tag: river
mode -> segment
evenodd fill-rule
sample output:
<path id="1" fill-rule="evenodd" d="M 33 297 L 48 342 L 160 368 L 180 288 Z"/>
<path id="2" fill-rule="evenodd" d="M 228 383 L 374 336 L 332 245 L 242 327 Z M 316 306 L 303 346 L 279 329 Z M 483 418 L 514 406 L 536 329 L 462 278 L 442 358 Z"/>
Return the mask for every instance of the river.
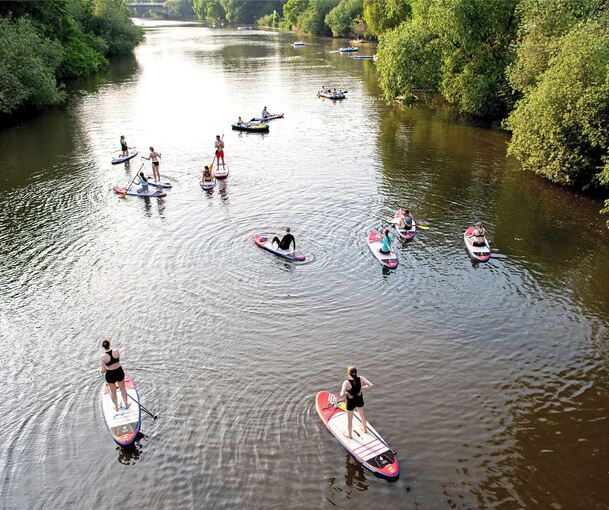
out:
<path id="1" fill-rule="evenodd" d="M 131 57 L 115 61 L 106 72 L 73 86 L 68 104 L 0 131 L 0 150 L 4 161 L 0 179 L 0 359 L 5 387 L 0 404 L 0 507 L 5 508 L 351 508 L 607 508 L 609 380 L 609 234 L 598 214 L 601 204 L 523 172 L 506 154 L 507 134 L 467 121 L 440 104 L 387 105 L 380 96 L 374 62 L 353 60 L 335 51 L 346 42 L 308 37 L 306 47 L 293 48 L 294 34 L 206 28 L 175 23 L 147 22 L 146 38 Z M 364 471 L 321 425 L 313 401 L 319 390 L 339 391 L 349 361 L 376 385 L 366 392 L 366 415 L 399 455 L 401 477 L 393 484 Z M 99 404 L 98 345 L 107 336 L 121 349 L 123 367 L 136 379 L 143 403 L 160 418 L 143 417 L 142 434 L 133 449 L 120 451 L 105 429 Z M 152 144 L 162 155 L 161 172 L 175 183 L 164 199 L 118 198 L 111 186 L 127 184 L 140 164 L 110 166 L 121 133 L 142 150 Z M 431 227 L 409 243 L 396 242 L 401 265 L 394 271 L 384 270 L 368 252 L 365 236 L 393 214 L 396 204 L 404 204 Z M 309 260 L 297 266 L 257 249 L 252 240 L 255 232 L 280 231 L 288 224 Z M 197 180 L 203 164 L 212 161 L 214 135 L 223 133 L 231 176 L 211 193 L 201 191 Z M 477 219 L 486 221 L 495 253 L 487 264 L 472 265 L 463 246 L 462 231 Z M 271 112 L 285 112 L 265 136 L 231 132 L 231 121 L 257 116 L 265 104 Z M 346 89 L 349 99 L 335 103 L 315 97 L 321 84 Z"/>

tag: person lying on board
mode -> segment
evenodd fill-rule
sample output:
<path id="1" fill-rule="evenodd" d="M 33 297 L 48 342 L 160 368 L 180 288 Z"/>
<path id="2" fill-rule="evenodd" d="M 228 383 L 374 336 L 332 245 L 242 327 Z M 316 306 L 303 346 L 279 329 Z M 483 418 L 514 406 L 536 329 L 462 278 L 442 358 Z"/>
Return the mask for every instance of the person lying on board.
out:
<path id="1" fill-rule="evenodd" d="M 471 234 L 466 237 L 471 240 L 471 241 L 474 246 L 485 246 L 487 232 L 482 222 L 479 222 L 474 225 L 475 227 Z"/>
<path id="2" fill-rule="evenodd" d="M 362 432 L 365 433 L 367 432 L 363 395 L 361 390 L 373 387 L 372 383 L 364 377 L 357 375 L 357 368 L 354 364 L 347 367 L 347 378 L 343 383 L 340 394 L 341 397 L 346 397 L 346 407 L 348 423 L 347 430 L 344 434 L 347 438 L 352 439 L 352 426 L 353 412 L 357 407 L 359 416 L 362 422 Z"/>
<path id="3" fill-rule="evenodd" d="M 296 250 L 295 240 L 294 236 L 290 232 L 290 227 L 286 227 L 285 230 L 286 233 L 281 240 L 276 236 L 272 240 L 271 244 L 277 243 L 279 249 L 285 250 L 289 250 L 291 244 L 293 245 L 293 249 Z"/>
<path id="4" fill-rule="evenodd" d="M 204 181 L 209 182 L 213 180 L 213 175 L 209 167 L 209 166 L 206 165 L 204 168 L 203 179 Z"/>
<path id="5" fill-rule="evenodd" d="M 413 223 L 413 219 L 408 209 L 405 209 L 400 207 L 397 212 L 396 217 L 399 220 L 398 227 L 403 230 L 411 230 Z"/>
<path id="6" fill-rule="evenodd" d="M 120 363 L 120 353 L 118 349 L 112 349 L 110 341 L 106 339 L 101 342 L 101 346 L 105 352 L 100 358 L 101 366 L 101 373 L 105 375 L 105 380 L 109 387 L 114 405 L 117 412 L 119 411 L 119 407 L 117 397 L 116 385 L 118 384 L 123 400 L 123 407 L 127 409 L 130 405 L 125 385 L 125 374 Z"/>
<path id="7" fill-rule="evenodd" d="M 379 251 L 383 254 L 387 254 L 391 253 L 391 247 L 392 239 L 390 234 L 389 229 L 384 229 L 384 236 L 382 240 L 382 244 Z"/>
<path id="8" fill-rule="evenodd" d="M 139 180 L 138 185 L 142 186 L 137 190 L 138 193 L 142 193 L 150 191 L 149 190 L 149 185 L 148 181 L 143 172 L 139 172 Z"/>

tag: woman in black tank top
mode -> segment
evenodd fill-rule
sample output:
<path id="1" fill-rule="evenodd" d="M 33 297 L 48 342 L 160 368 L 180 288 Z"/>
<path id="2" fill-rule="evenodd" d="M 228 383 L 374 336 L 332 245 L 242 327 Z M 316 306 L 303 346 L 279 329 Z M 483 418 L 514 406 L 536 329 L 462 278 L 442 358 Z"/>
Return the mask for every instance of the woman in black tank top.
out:
<path id="1" fill-rule="evenodd" d="M 362 425 L 361 429 L 363 433 L 367 433 L 363 396 L 361 390 L 365 388 L 369 388 L 374 385 L 365 378 L 357 375 L 357 367 L 354 365 L 349 365 L 347 368 L 348 379 L 344 381 L 340 395 L 345 396 L 348 421 L 348 427 L 345 436 L 352 440 L 352 431 L 353 411 L 357 408 L 360 421 Z"/>
<path id="2" fill-rule="evenodd" d="M 102 341 L 102 347 L 105 352 L 101 357 L 101 372 L 105 374 L 105 380 L 109 387 L 117 413 L 119 409 L 117 397 L 117 383 L 120 390 L 123 401 L 123 407 L 128 408 L 130 404 L 125 386 L 125 375 L 119 361 L 120 355 L 119 350 L 111 348 L 110 341 L 106 339 Z"/>

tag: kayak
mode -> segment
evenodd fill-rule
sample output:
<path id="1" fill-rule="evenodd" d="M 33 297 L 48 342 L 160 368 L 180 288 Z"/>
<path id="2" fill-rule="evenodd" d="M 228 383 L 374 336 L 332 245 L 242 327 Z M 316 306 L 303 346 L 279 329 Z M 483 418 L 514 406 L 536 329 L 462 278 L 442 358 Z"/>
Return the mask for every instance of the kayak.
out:
<path id="1" fill-rule="evenodd" d="M 284 117 L 284 113 L 279 113 L 281 114 L 272 114 L 267 116 L 263 118 L 253 118 L 251 122 L 266 122 L 272 120 L 279 119 Z"/>
<path id="2" fill-rule="evenodd" d="M 390 254 L 384 254 L 380 252 L 380 248 L 382 244 L 383 235 L 375 231 L 369 233 L 367 240 L 368 246 L 370 250 L 375 257 L 382 265 L 391 269 L 395 269 L 398 265 L 398 258 L 395 252 L 392 247 Z"/>
<path id="3" fill-rule="evenodd" d="M 272 237 L 274 237 L 274 234 L 257 234 L 254 239 L 255 244 L 261 248 L 287 260 L 296 261 L 300 262 L 305 260 L 305 256 L 302 252 L 289 250 L 283 250 L 277 247 L 271 243 Z"/>
<path id="4" fill-rule="evenodd" d="M 244 123 L 242 124 L 232 124 L 232 129 L 240 131 L 251 132 L 264 133 L 269 132 L 269 128 L 268 124 L 262 123 L 257 123 L 253 124 L 249 123 Z"/>
<path id="5" fill-rule="evenodd" d="M 216 178 L 214 178 L 210 181 L 205 181 L 202 179 L 200 179 L 200 185 L 202 189 L 207 190 L 211 190 L 215 187 L 216 183 Z"/>
<path id="6" fill-rule="evenodd" d="M 344 53 L 356 52 L 360 49 L 357 47 L 349 46 L 351 47 L 347 47 L 339 48 L 339 52 Z"/>
<path id="7" fill-rule="evenodd" d="M 165 192 L 158 190 L 152 191 L 150 190 L 146 192 L 139 192 L 135 189 L 131 189 L 125 194 L 131 196 L 137 196 L 145 198 L 148 197 L 163 197 L 167 196 Z M 112 188 L 115 193 L 121 195 L 125 192 L 125 188 L 117 185 Z"/>
<path id="8" fill-rule="evenodd" d="M 476 260 L 481 262 L 485 262 L 489 260 L 491 256 L 491 248 L 487 238 L 485 238 L 485 246 L 474 246 L 472 240 L 467 237 L 473 232 L 476 227 L 472 226 L 464 232 L 464 242 L 470 257 Z"/>
<path id="9" fill-rule="evenodd" d="M 214 177 L 217 179 L 224 179 L 228 177 L 229 173 L 229 169 L 228 165 L 224 164 L 226 165 L 218 165 L 217 169 L 213 172 Z"/>
<path id="10" fill-rule="evenodd" d="M 346 96 L 344 92 L 337 92 L 335 93 L 321 91 L 317 93 L 318 97 L 322 97 L 334 100 L 341 100 L 346 98 Z"/>
<path id="11" fill-rule="evenodd" d="M 396 231 L 397 231 L 399 236 L 404 239 L 409 240 L 413 239 L 415 235 L 416 231 L 416 224 L 414 220 L 413 219 L 412 227 L 409 229 L 402 229 L 398 228 L 397 224 L 395 224 Z M 397 219 L 397 210 L 395 214 L 394 213 L 394 218 Z"/>
<path id="12" fill-rule="evenodd" d="M 103 417 L 108 430 L 116 443 L 123 447 L 129 446 L 134 442 L 141 427 L 141 409 L 139 403 L 139 395 L 136 387 L 132 379 L 127 375 L 125 375 L 125 385 L 130 402 L 129 408 L 125 409 L 122 400 L 121 393 L 117 384 L 117 398 L 121 407 L 117 413 L 112 398 L 108 384 L 104 382 L 101 391 L 101 404 Z"/>
<path id="13" fill-rule="evenodd" d="M 316 410 L 322 422 L 329 431 L 350 454 L 366 468 L 376 475 L 390 479 L 396 479 L 399 475 L 399 466 L 396 452 L 391 449 L 386 442 L 367 420 L 367 433 L 361 431 L 362 424 L 360 416 L 357 410 L 353 411 L 352 432 L 352 440 L 346 437 L 348 417 L 344 403 L 340 404 L 337 396 L 327 391 L 320 391 L 316 397 Z"/>
<path id="14" fill-rule="evenodd" d="M 147 176 L 148 182 L 150 186 L 153 186 L 159 188 L 172 188 L 172 186 L 171 182 L 167 181 L 161 181 L 157 182 L 155 181 L 153 176 Z"/>
<path id="15" fill-rule="evenodd" d="M 123 163 L 137 156 L 138 154 L 138 150 L 134 150 L 129 152 L 127 156 L 121 156 L 114 158 L 111 160 L 111 164 L 115 165 L 118 164 Z M 123 151 L 118 151 L 121 152 Z"/>
<path id="16" fill-rule="evenodd" d="M 374 56 L 370 55 L 355 55 L 350 58 L 355 59 L 364 59 L 373 60 L 374 58 Z"/>

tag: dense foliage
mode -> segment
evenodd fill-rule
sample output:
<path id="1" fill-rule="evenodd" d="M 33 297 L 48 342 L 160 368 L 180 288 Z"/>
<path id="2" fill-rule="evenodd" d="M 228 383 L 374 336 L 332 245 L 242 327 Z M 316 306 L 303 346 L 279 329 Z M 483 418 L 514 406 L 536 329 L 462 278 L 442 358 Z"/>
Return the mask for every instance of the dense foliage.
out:
<path id="1" fill-rule="evenodd" d="M 0 2 L 0 103 L 0 114 L 5 115 L 26 107 L 38 108 L 58 103 L 64 98 L 60 81 L 84 76 L 101 69 L 108 63 L 107 56 L 129 52 L 143 37 L 143 32 L 131 22 L 126 4 L 123 0 L 46 0 L 42 2 L 12 1 Z"/>
<path id="2" fill-rule="evenodd" d="M 193 0 L 193 9 L 196 15 L 201 19 L 205 19 L 213 23 L 224 22 L 232 24 L 249 24 L 254 23 L 260 18 L 265 15 L 274 13 L 273 11 L 281 12 L 284 1 L 278 0 Z"/>

